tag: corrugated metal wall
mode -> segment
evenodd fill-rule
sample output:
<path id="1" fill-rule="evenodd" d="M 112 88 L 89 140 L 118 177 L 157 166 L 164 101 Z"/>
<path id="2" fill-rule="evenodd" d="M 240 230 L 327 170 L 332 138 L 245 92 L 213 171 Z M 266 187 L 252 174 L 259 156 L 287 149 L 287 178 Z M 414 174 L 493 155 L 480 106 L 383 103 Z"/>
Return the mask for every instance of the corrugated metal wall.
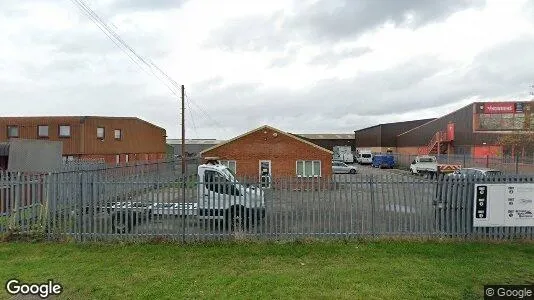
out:
<path id="1" fill-rule="evenodd" d="M 85 153 L 100 154 L 117 154 L 128 153 L 132 154 L 139 153 L 166 153 L 166 131 L 159 127 L 138 119 L 114 118 L 96 118 L 90 117 L 85 120 L 85 143 L 84 147 Z M 97 138 L 97 127 L 103 127 L 105 130 L 105 136 L 103 140 Z M 115 128 L 122 130 L 122 138 L 119 140 L 115 139 L 114 132 Z"/>
<path id="2" fill-rule="evenodd" d="M 15 125 L 19 127 L 19 138 L 26 139 L 38 139 L 56 141 L 63 141 L 63 153 L 73 155 L 82 154 L 82 124 L 80 124 L 81 118 L 77 117 L 5 117 L 0 119 L 0 142 L 4 142 L 8 140 L 7 131 L 7 127 Z M 65 138 L 59 137 L 59 125 L 71 125 L 71 137 Z M 38 125 L 48 125 L 49 127 L 48 132 L 50 137 L 46 138 L 40 138 L 38 135 Z"/>
<path id="3" fill-rule="evenodd" d="M 473 143 L 476 139 L 473 130 L 473 103 L 452 113 L 437 119 L 426 124 L 399 135 L 397 138 L 397 147 L 427 146 L 433 136 L 438 131 L 446 131 L 448 122 L 455 123 L 455 138 L 454 145 L 473 145 Z"/>
<path id="4" fill-rule="evenodd" d="M 166 154 L 166 131 L 162 128 L 136 118 L 92 117 L 5 117 L 0 119 L 0 142 L 8 140 L 7 133 L 8 126 L 15 125 L 19 127 L 19 138 L 28 139 L 36 139 L 63 142 L 63 154 L 76 156 L 89 155 L 101 155 L 122 154 L 149 153 Z M 71 137 L 59 137 L 59 125 L 71 125 Z M 49 138 L 38 137 L 38 125 L 49 125 Z M 105 136 L 103 140 L 97 138 L 97 128 L 101 126 L 105 128 Z M 123 131 L 121 140 L 115 140 L 114 133 L 115 128 Z"/>

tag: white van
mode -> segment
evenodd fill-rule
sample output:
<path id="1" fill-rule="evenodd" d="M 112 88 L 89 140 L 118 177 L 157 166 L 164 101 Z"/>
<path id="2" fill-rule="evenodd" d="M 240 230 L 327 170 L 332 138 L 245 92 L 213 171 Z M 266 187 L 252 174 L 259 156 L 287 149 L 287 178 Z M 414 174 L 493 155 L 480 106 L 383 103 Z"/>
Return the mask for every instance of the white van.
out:
<path id="1" fill-rule="evenodd" d="M 372 152 L 369 150 L 360 150 L 359 152 L 358 150 L 357 161 L 360 164 L 372 164 L 372 160 L 373 156 Z"/>

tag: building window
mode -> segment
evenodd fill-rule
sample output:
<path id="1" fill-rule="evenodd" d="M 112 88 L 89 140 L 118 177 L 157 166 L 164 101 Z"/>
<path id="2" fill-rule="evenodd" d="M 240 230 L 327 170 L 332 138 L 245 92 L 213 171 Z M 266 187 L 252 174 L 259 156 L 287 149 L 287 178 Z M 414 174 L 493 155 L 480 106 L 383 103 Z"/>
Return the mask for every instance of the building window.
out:
<path id="1" fill-rule="evenodd" d="M 59 128 L 59 137 L 70 137 L 71 135 L 71 127 L 68 125 L 60 125 Z"/>
<path id="2" fill-rule="evenodd" d="M 38 127 L 38 136 L 41 137 L 49 137 L 49 127 L 46 125 L 41 125 L 39 126 Z"/>
<path id="3" fill-rule="evenodd" d="M 122 139 L 122 131 L 119 129 L 115 129 L 114 132 L 115 139 L 118 140 Z"/>
<path id="4" fill-rule="evenodd" d="M 19 127 L 17 126 L 8 126 L 8 138 L 15 138 L 19 137 Z"/>
<path id="5" fill-rule="evenodd" d="M 129 156 L 127 153 L 125 156 L 125 162 L 128 163 L 129 161 Z"/>
<path id="6" fill-rule="evenodd" d="M 321 176 L 321 161 L 316 160 L 310 161 L 306 161 L 300 160 L 296 162 L 296 172 L 297 176 L 302 177 L 310 177 L 315 176 L 313 177 Z"/>
<path id="7" fill-rule="evenodd" d="M 118 154 L 116 154 L 115 159 L 115 161 L 117 165 L 120 164 L 120 155 Z"/>
<path id="8" fill-rule="evenodd" d="M 227 167 L 235 174 L 236 174 L 236 161 L 234 160 L 221 160 L 220 163 L 221 164 Z"/>
<path id="9" fill-rule="evenodd" d="M 74 161 L 74 156 L 63 156 L 62 159 L 63 157 L 63 162 L 66 163 L 66 162 L 70 162 Z"/>
<path id="10" fill-rule="evenodd" d="M 97 127 L 97 138 L 100 139 L 104 139 L 105 137 L 105 128 L 103 127 Z"/>

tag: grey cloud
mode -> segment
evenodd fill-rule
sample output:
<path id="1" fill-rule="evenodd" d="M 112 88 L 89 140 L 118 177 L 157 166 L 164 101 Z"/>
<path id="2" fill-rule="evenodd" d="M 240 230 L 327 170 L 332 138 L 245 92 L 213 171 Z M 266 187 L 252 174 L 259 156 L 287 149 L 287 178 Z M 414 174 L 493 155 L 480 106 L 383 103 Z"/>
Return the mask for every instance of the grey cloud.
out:
<path id="1" fill-rule="evenodd" d="M 294 48 L 287 49 L 284 54 L 278 56 L 274 59 L 271 61 L 270 68 L 283 67 L 290 65 L 291 63 L 295 61 L 298 55 L 299 51 L 297 47 L 292 47 Z"/>
<path id="2" fill-rule="evenodd" d="M 250 51 L 269 50 L 282 51 L 289 42 L 296 39 L 319 44 L 329 45 L 333 42 L 356 38 L 360 35 L 388 22 L 392 22 L 399 26 L 406 26 L 414 28 L 445 19 L 453 13 L 473 7 L 481 7 L 485 4 L 485 0 L 446 0 L 438 1 L 416 0 L 336 0 L 321 0 L 299 10 L 295 15 L 289 16 L 279 12 L 266 18 L 260 17 L 238 19 L 213 32 L 211 37 L 205 46 L 218 47 L 232 51 Z M 412 23 L 407 23 L 407 15 L 413 15 Z M 275 26 L 275 21 L 280 21 L 280 27 Z"/>
<path id="3" fill-rule="evenodd" d="M 346 49 L 340 51 L 328 50 L 318 55 L 311 59 L 309 63 L 313 65 L 327 65 L 333 67 L 342 61 L 346 59 L 355 58 L 359 57 L 367 53 L 371 52 L 371 49 L 366 47 L 356 47 L 358 48 Z"/>
<path id="4" fill-rule="evenodd" d="M 120 13 L 126 13 L 142 11 L 150 11 L 165 10 L 178 9 L 183 5 L 189 0 L 116 0 L 109 8 L 111 12 Z"/>
<path id="5" fill-rule="evenodd" d="M 245 50 L 246 51 L 261 51 L 274 47 L 284 49 L 285 45 L 289 43 L 294 36 L 291 32 L 284 32 L 282 28 L 277 28 L 276 22 L 280 22 L 283 18 L 283 12 L 277 12 L 267 16 L 261 16 L 245 17 L 230 21 L 222 27 L 212 31 L 210 39 L 203 45 L 206 47 L 217 47 L 224 50 L 235 51 Z"/>
<path id="6" fill-rule="evenodd" d="M 443 20 L 454 13 L 474 6 L 480 8 L 486 1 L 478 0 L 446 0 L 438 1 L 416 0 L 361 0 L 357 1 L 349 0 L 341 1 L 321 0 L 297 14 L 295 18 L 289 21 L 289 27 L 293 27 L 306 32 L 307 36 L 318 41 L 338 41 L 342 39 L 354 37 L 388 22 L 398 25 L 406 25 L 412 27 L 418 27 L 429 23 Z M 405 24 L 407 14 L 414 15 L 413 23 Z"/>

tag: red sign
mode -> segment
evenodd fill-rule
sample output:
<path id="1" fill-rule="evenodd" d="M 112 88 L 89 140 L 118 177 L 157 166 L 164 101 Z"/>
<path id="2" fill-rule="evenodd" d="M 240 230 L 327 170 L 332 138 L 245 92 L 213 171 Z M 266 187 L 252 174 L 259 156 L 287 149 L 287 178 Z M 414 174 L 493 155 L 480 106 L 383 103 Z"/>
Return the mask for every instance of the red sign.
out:
<path id="1" fill-rule="evenodd" d="M 490 103 L 485 103 L 484 106 L 484 114 L 498 114 L 515 113 L 515 103 L 505 102 L 501 103 L 497 102 L 494 102 Z"/>

